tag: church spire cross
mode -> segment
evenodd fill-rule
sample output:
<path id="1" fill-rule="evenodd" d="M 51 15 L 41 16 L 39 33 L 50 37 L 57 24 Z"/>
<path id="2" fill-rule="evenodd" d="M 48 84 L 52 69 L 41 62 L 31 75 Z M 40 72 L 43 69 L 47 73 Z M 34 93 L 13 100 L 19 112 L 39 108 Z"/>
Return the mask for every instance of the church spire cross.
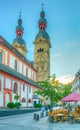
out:
<path id="1" fill-rule="evenodd" d="M 20 9 L 19 16 L 20 20 L 21 18 L 21 13 L 22 13 Z"/>
<path id="2" fill-rule="evenodd" d="M 19 15 L 18 24 L 16 28 L 16 32 L 17 36 L 22 36 L 23 34 L 24 29 L 22 25 L 21 13 L 22 13 L 20 9 Z"/>
<path id="3" fill-rule="evenodd" d="M 47 20 L 45 18 L 44 5 L 42 2 L 42 9 L 40 13 L 40 18 L 38 22 L 39 29 L 41 30 L 45 30 L 47 25 Z"/>
<path id="4" fill-rule="evenodd" d="M 42 10 L 44 10 L 44 3 L 40 4 L 42 5 Z"/>

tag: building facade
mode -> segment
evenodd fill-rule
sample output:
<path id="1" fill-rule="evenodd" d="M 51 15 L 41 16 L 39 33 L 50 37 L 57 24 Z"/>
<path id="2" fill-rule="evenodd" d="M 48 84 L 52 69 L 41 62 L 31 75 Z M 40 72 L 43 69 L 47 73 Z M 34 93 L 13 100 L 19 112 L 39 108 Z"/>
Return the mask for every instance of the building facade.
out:
<path id="1" fill-rule="evenodd" d="M 37 77 L 37 73 L 36 69 L 32 66 L 31 62 L 27 60 L 26 56 L 27 50 L 26 43 L 22 37 L 24 28 L 23 29 L 22 23 L 21 14 L 18 21 L 18 26 L 16 28 L 16 38 L 14 40 L 12 45 L 1 36 L 0 37 L 0 107 L 6 107 L 8 102 L 15 102 L 14 95 L 15 97 L 16 93 L 20 96 L 19 100 L 21 103 L 22 107 L 33 107 L 35 102 L 36 102 L 37 99 L 37 104 L 38 102 L 38 98 L 36 99 L 34 97 L 34 91 L 40 88 L 37 82 L 36 81 Z"/>
<path id="2" fill-rule="evenodd" d="M 72 90 L 77 92 L 80 93 L 80 68 L 79 71 L 75 74 L 75 78 L 72 84 Z"/>
<path id="3" fill-rule="evenodd" d="M 42 7 L 42 11 L 40 13 L 40 18 L 38 22 L 39 32 L 38 32 L 34 41 L 34 66 L 37 71 L 37 81 L 42 81 L 47 79 L 48 77 L 49 75 L 50 77 L 50 49 L 51 47 L 50 38 L 47 32 L 46 33 L 47 21 L 45 18 L 45 13 Z"/>

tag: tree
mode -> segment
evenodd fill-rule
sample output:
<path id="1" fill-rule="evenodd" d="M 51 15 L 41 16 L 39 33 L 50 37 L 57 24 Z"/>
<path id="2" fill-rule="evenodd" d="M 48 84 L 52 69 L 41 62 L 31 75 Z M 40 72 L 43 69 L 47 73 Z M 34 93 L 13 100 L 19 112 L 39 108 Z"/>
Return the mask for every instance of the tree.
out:
<path id="1" fill-rule="evenodd" d="M 72 88 L 71 84 L 63 84 L 61 85 L 63 90 L 62 93 L 62 98 L 68 95 L 72 92 Z"/>
<path id="2" fill-rule="evenodd" d="M 19 108 L 21 105 L 20 101 L 19 103 L 18 101 L 20 97 L 16 92 L 16 96 L 15 94 L 14 99 L 16 100 L 15 107 L 19 109 Z"/>
<path id="3" fill-rule="evenodd" d="M 46 98 L 46 100 L 50 99 L 50 104 L 51 108 L 52 108 L 54 100 L 56 103 L 60 98 L 61 94 L 60 93 L 62 92 L 59 92 L 60 88 L 61 90 L 60 85 L 59 83 L 56 79 L 55 73 L 54 75 L 50 77 L 49 76 L 47 80 L 39 82 L 40 88 L 42 89 L 39 89 L 35 92 L 39 95 L 41 95 Z"/>
<path id="4" fill-rule="evenodd" d="M 20 96 L 16 93 L 16 96 L 15 94 L 14 98 L 16 101 L 17 102 Z"/>

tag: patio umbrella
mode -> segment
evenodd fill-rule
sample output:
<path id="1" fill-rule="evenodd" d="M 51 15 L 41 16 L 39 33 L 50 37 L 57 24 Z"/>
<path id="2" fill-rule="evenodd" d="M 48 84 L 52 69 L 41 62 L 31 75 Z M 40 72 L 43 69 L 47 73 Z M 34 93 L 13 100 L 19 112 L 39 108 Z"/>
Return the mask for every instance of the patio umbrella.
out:
<path id="1" fill-rule="evenodd" d="M 66 102 L 75 102 L 80 101 L 80 94 L 76 93 L 78 92 L 74 92 L 65 97 L 61 99 L 61 101 Z"/>

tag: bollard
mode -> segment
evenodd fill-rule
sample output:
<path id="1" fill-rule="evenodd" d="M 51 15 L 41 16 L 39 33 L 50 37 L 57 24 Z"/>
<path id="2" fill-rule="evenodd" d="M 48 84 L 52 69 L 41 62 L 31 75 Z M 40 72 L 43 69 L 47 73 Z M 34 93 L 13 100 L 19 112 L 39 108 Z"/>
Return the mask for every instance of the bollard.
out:
<path id="1" fill-rule="evenodd" d="M 43 115 L 43 112 L 41 112 L 40 116 L 42 119 Z"/>
<path id="2" fill-rule="evenodd" d="M 37 114 L 36 117 L 36 121 L 39 121 L 39 114 Z"/>
<path id="3" fill-rule="evenodd" d="M 45 110 L 44 112 L 44 117 L 48 116 L 47 115 L 47 112 Z"/>
<path id="4" fill-rule="evenodd" d="M 54 121 L 54 117 L 53 116 L 49 116 L 49 122 L 53 123 Z"/>
<path id="5" fill-rule="evenodd" d="M 36 118 L 37 114 L 35 112 L 34 114 L 34 120 L 36 120 Z"/>
<path id="6" fill-rule="evenodd" d="M 70 114 L 69 119 L 70 124 L 73 124 L 74 122 L 74 117 L 75 116 L 71 115 Z"/>

